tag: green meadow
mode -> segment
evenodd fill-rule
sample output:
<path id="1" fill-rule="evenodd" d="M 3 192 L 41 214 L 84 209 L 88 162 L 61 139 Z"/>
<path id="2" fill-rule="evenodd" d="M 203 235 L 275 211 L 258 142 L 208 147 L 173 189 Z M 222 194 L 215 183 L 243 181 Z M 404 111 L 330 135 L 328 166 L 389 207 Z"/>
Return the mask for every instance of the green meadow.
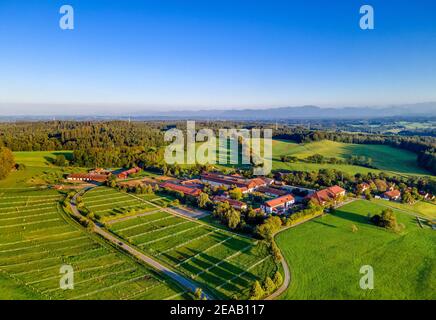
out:
<path id="1" fill-rule="evenodd" d="M 303 169 L 304 170 L 312 170 L 315 168 L 336 168 L 352 174 L 359 172 L 363 173 L 370 172 L 376 172 L 380 170 L 393 172 L 400 174 L 412 174 L 425 175 L 430 173 L 425 170 L 420 168 L 416 162 L 416 154 L 402 149 L 381 145 L 355 144 L 348 144 L 326 140 L 301 144 L 280 140 L 273 140 L 273 167 L 279 169 L 289 168 L 295 170 Z M 319 154 L 325 157 L 333 157 L 341 159 L 346 159 L 352 156 L 363 156 L 372 158 L 373 164 L 378 170 L 351 165 L 316 164 L 310 163 L 283 163 L 279 158 L 285 155 L 294 156 L 301 160 L 315 154 Z"/>
<path id="2" fill-rule="evenodd" d="M 435 231 L 428 226 L 420 227 L 413 216 L 395 210 L 399 224 L 404 224 L 404 229 L 397 233 L 377 227 L 369 223 L 367 215 L 381 212 L 385 207 L 361 199 L 346 205 L 327 215 L 282 232 L 276 238 L 277 243 L 282 251 L 289 265 L 291 273 L 291 283 L 288 289 L 280 298 L 285 299 L 436 299 L 436 255 L 435 248 L 436 242 Z M 374 271 L 374 290 L 364 290 L 360 288 L 359 281 L 362 276 L 359 269 L 366 264 L 372 266 Z"/>

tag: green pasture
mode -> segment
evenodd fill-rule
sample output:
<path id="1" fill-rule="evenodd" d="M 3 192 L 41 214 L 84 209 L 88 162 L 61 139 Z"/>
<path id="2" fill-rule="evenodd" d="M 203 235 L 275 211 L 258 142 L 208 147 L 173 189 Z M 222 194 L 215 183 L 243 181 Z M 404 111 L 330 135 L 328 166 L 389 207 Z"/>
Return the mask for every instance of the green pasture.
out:
<path id="1" fill-rule="evenodd" d="M 398 233 L 380 228 L 369 223 L 367 216 L 382 212 L 384 207 L 368 201 L 358 200 L 336 210 L 331 214 L 313 220 L 280 233 L 276 238 L 277 242 L 289 265 L 292 277 L 290 287 L 280 298 L 285 299 L 436 299 L 436 277 L 435 271 L 436 253 L 434 249 L 436 244 L 435 231 L 428 226 L 420 227 L 413 216 L 397 211 L 395 212 L 399 223 L 405 228 Z M 374 290 L 364 290 L 360 288 L 359 283 L 361 277 L 360 268 L 368 264 L 374 269 Z"/>

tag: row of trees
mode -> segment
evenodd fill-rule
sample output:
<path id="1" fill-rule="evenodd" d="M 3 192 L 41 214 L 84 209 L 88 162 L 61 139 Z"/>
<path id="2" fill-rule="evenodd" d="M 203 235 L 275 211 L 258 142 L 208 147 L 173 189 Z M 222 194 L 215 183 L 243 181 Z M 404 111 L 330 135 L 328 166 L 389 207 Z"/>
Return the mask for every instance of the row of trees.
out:
<path id="1" fill-rule="evenodd" d="M 385 192 L 392 185 L 398 186 L 400 190 L 405 191 L 409 188 L 426 191 L 436 195 L 436 182 L 433 178 L 418 176 L 409 176 L 405 177 L 401 176 L 393 176 L 382 173 L 371 173 L 363 174 L 359 173 L 354 175 L 338 170 L 332 169 L 321 169 L 317 171 L 308 172 L 300 171 L 291 171 L 282 173 L 280 178 L 288 184 L 293 185 L 310 188 L 317 189 L 328 187 L 334 185 L 338 185 L 351 192 L 356 192 L 358 189 L 358 185 L 364 182 L 369 184 L 374 191 L 381 192 Z"/>

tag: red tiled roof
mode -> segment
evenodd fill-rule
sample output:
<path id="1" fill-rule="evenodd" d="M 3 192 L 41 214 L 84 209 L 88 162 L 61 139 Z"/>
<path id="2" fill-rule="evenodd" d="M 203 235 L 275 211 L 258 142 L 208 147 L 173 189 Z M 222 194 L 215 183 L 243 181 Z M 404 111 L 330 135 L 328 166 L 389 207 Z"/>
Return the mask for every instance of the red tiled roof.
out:
<path id="1" fill-rule="evenodd" d="M 401 194 L 401 192 L 400 191 L 395 189 L 395 190 L 385 192 L 384 195 L 389 197 L 390 198 L 395 198 L 400 196 Z"/>
<path id="2" fill-rule="evenodd" d="M 261 186 L 255 191 L 263 193 L 275 194 L 273 195 L 281 196 L 287 194 L 287 192 L 286 191 L 275 188 Z"/>
<path id="3" fill-rule="evenodd" d="M 204 173 L 200 175 L 202 179 L 211 181 L 230 186 L 235 185 L 240 188 L 244 187 L 248 189 L 254 188 L 262 185 L 266 185 L 264 180 L 260 178 L 248 179 L 243 178 L 239 176 L 231 176 L 213 173 Z"/>
<path id="4" fill-rule="evenodd" d="M 287 202 L 294 200 L 294 198 L 293 196 L 288 194 L 289 195 L 285 195 L 265 202 L 265 205 L 273 208 L 284 204 Z"/>
<path id="5" fill-rule="evenodd" d="M 340 194 L 341 193 L 345 192 L 346 191 L 342 188 L 336 185 L 328 188 L 326 189 L 328 190 L 332 193 L 336 195 Z"/>
<path id="6" fill-rule="evenodd" d="M 175 191 L 181 192 L 188 195 L 195 196 L 195 197 L 200 195 L 201 191 L 200 189 L 187 187 L 188 186 L 179 185 L 169 182 L 165 182 L 160 185 L 163 188 L 169 189 Z"/>
<path id="7" fill-rule="evenodd" d="M 108 177 L 108 175 L 98 174 L 86 174 L 78 173 L 75 173 L 68 175 L 67 178 L 74 179 L 84 179 L 96 181 L 106 181 Z"/>
<path id="8" fill-rule="evenodd" d="M 319 203 L 321 204 L 328 201 L 333 200 L 341 193 L 345 192 L 346 191 L 342 188 L 338 186 L 333 186 L 316 192 L 309 196 L 308 198 L 313 199 Z"/>
<path id="9" fill-rule="evenodd" d="M 228 198 L 221 196 L 214 196 L 213 199 L 214 202 L 228 202 L 231 206 L 241 208 L 247 205 L 243 202 L 236 200 Z"/>

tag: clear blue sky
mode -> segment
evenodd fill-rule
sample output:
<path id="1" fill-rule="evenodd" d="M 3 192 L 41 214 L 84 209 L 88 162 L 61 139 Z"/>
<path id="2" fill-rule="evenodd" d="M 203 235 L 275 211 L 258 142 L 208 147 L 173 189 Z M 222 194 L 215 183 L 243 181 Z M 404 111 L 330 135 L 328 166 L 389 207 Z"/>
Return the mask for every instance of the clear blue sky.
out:
<path id="1" fill-rule="evenodd" d="M 372 105 L 436 101 L 436 0 L 330 1 L 279 1 L 197 0 L 112 1 L 94 0 L 0 0 L 0 114 L 23 113 L 61 113 L 57 105 L 68 104 L 68 112 L 114 112 L 189 108 L 260 107 L 314 104 L 323 106 Z M 59 7 L 68 3 L 75 8 L 75 31 L 66 31 L 59 29 Z M 364 4 L 372 4 L 375 11 L 375 30 L 364 31 L 359 28 L 359 7 Z"/>

